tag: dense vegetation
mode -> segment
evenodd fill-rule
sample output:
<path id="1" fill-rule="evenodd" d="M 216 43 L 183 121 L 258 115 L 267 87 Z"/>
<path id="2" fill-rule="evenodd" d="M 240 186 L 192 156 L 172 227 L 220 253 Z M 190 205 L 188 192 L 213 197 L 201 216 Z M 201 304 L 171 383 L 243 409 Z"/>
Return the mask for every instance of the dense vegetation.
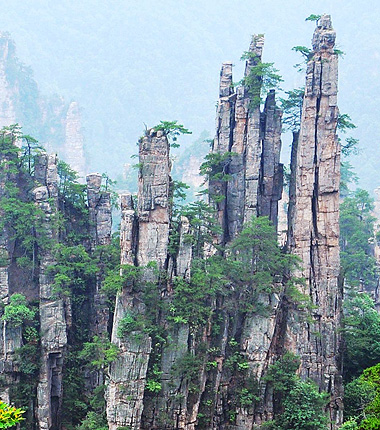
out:
<path id="1" fill-rule="evenodd" d="M 120 273 L 118 238 L 117 234 L 111 244 L 91 249 L 85 186 L 77 182 L 77 175 L 63 161 L 58 164 L 59 184 L 59 212 L 52 221 L 59 238 L 58 243 L 46 235 L 41 211 L 32 201 L 31 190 L 37 185 L 34 176 L 35 158 L 41 150 L 35 140 L 22 134 L 18 125 L 1 130 L 2 173 L 13 179 L 6 183 L 1 201 L 2 229 L 7 230 L 19 251 L 14 263 L 28 273 L 28 282 L 35 282 L 41 253 L 45 248 L 52 248 L 56 263 L 47 270 L 53 278 L 55 295 L 71 298 L 73 323 L 70 332 L 70 343 L 64 375 L 63 423 L 67 429 L 102 430 L 106 428 L 104 393 L 104 385 L 91 389 L 84 395 L 82 387 L 86 385 L 86 372 L 107 372 L 108 365 L 118 357 L 118 347 L 110 342 L 110 336 L 92 336 L 89 321 L 91 287 L 99 276 L 103 279 L 102 290 L 107 297 L 111 315 L 117 292 L 126 287 L 140 289 L 144 267 L 123 266 Z M 199 341 L 195 354 L 186 356 L 173 369 L 173 378 L 180 373 L 188 382 L 190 391 L 196 392 L 198 373 L 203 366 L 211 373 L 216 371 L 218 352 L 212 342 L 207 345 L 201 344 L 202 327 L 210 325 L 215 337 L 220 335 L 221 319 L 229 315 L 239 320 L 250 315 L 267 315 L 269 305 L 262 300 L 263 293 L 280 292 L 287 297 L 288 302 L 305 309 L 307 315 L 309 304 L 294 285 L 303 281 L 292 277 L 291 273 L 300 263 L 297 258 L 278 248 L 275 230 L 267 218 L 254 218 L 246 224 L 239 236 L 225 248 L 219 247 L 214 255 L 205 258 L 204 249 L 220 231 L 214 223 L 214 209 L 201 200 L 186 204 L 186 184 L 174 182 L 172 209 L 173 215 L 169 251 L 174 257 L 178 251 L 179 241 L 178 230 L 180 217 L 184 215 L 189 219 L 192 233 L 187 239 L 193 249 L 192 278 L 173 277 L 172 282 L 174 293 L 169 300 L 161 300 L 155 283 L 145 283 L 143 299 L 149 312 L 145 314 L 125 314 L 118 327 L 117 335 L 121 338 L 133 335 L 137 342 L 144 333 L 152 338 L 154 347 L 145 389 L 153 397 L 161 392 L 159 358 L 172 330 L 179 324 L 187 324 Z M 375 429 L 380 415 L 378 406 L 380 349 L 380 316 L 371 297 L 376 291 L 378 271 L 372 248 L 377 238 L 374 232 L 373 201 L 365 190 L 350 191 L 349 184 L 343 184 L 346 196 L 341 204 L 341 255 L 346 294 L 344 316 L 344 333 L 345 345 L 344 362 L 346 390 L 345 429 Z M 269 367 L 265 382 L 271 385 L 276 399 L 274 419 L 266 424 L 266 428 L 276 430 L 315 430 L 324 428 L 328 419 L 323 411 L 328 401 L 327 394 L 319 391 L 312 381 L 302 381 L 295 373 L 299 365 L 299 358 L 286 352 L 279 360 Z M 2 320 L 13 327 L 22 329 L 23 346 L 17 351 L 20 383 L 12 387 L 12 399 L 26 410 L 25 427 L 33 421 L 30 408 L 35 398 L 36 382 L 39 369 L 38 357 L 40 345 L 36 302 L 30 301 L 20 292 L 13 294 L 2 312 Z M 232 337 L 228 345 L 228 355 L 224 365 L 240 383 L 240 388 L 231 393 L 231 410 L 226 412 L 232 424 L 236 418 L 233 408 L 253 406 L 260 401 L 258 382 L 248 377 L 249 364 L 237 348 L 238 341 Z M 208 178 L 229 179 L 222 166 L 234 156 L 229 153 L 219 157 L 207 156 L 200 170 Z M 187 129 L 175 122 L 163 122 L 157 127 L 167 133 L 188 133 Z M 199 414 L 199 428 L 208 428 L 208 415 L 206 406 Z M 19 148 L 14 145 L 16 138 L 25 143 Z M 2 266 L 9 263 L 5 253 L 2 257 Z M 225 311 L 221 312 L 216 304 L 223 302 Z M 106 189 L 113 181 L 106 180 Z M 210 398 L 204 405 L 213 405 Z M 158 280 L 164 274 L 157 273 Z"/>

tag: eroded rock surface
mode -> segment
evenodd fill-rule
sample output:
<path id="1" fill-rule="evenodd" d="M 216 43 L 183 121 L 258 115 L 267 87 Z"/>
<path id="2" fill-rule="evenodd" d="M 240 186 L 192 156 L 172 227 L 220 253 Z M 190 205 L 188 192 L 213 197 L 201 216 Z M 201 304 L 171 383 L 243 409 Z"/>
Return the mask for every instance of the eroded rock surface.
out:
<path id="1" fill-rule="evenodd" d="M 299 274 L 306 279 L 304 293 L 309 296 L 315 308 L 312 312 L 312 323 L 304 321 L 295 310 L 289 319 L 286 346 L 301 357 L 301 376 L 314 379 L 321 388 L 331 393 L 330 414 L 332 429 L 342 421 L 342 387 L 340 363 L 341 349 L 341 315 L 342 287 L 339 281 L 340 262 L 339 253 L 339 193 L 340 171 L 340 148 L 336 133 L 338 113 L 337 101 L 338 81 L 338 57 L 334 50 L 335 40 L 335 32 L 332 27 L 330 16 L 324 15 L 319 19 L 313 38 L 313 54 L 307 65 L 306 85 L 297 153 L 295 158 L 294 211 L 290 220 L 291 230 L 290 244 L 292 252 L 301 257 L 303 269 Z"/>
<path id="2" fill-rule="evenodd" d="M 232 68 L 232 63 L 224 63 L 221 70 L 218 108 L 216 122 L 216 135 L 212 148 L 213 153 L 222 155 L 228 152 L 232 153 L 229 159 L 225 160 L 224 172 L 229 175 L 228 181 L 210 179 L 209 186 L 212 203 L 214 195 L 218 197 L 217 203 L 213 203 L 217 211 L 218 221 L 223 230 L 223 234 L 216 240 L 220 243 L 224 244 L 235 238 L 242 228 L 244 222 L 249 221 L 254 216 L 269 216 L 273 223 L 277 225 L 278 202 L 281 198 L 282 188 L 282 165 L 280 161 L 281 139 L 281 110 L 276 106 L 274 90 L 268 94 L 263 112 L 260 111 L 260 95 L 261 77 L 255 76 L 254 69 L 261 60 L 264 41 L 263 35 L 253 37 L 248 53 L 245 71 L 245 84 L 233 89 Z"/>
<path id="3" fill-rule="evenodd" d="M 53 289 L 53 278 L 47 269 L 55 263 L 52 246 L 50 246 L 41 251 L 39 275 L 40 303 L 39 307 L 40 313 L 41 362 L 39 381 L 37 388 L 37 409 L 38 425 L 41 430 L 53 430 L 60 428 L 61 420 L 61 410 L 63 391 L 62 381 L 64 360 L 68 339 L 68 316 L 70 305 L 68 298 L 62 297 Z M 34 200 L 44 214 L 43 226 L 46 237 L 51 240 L 51 245 L 57 241 L 57 234 L 52 217 L 56 214 L 58 205 L 57 164 L 57 157 L 53 155 L 49 156 L 43 153 L 36 159 L 35 178 L 41 185 L 33 190 Z"/>

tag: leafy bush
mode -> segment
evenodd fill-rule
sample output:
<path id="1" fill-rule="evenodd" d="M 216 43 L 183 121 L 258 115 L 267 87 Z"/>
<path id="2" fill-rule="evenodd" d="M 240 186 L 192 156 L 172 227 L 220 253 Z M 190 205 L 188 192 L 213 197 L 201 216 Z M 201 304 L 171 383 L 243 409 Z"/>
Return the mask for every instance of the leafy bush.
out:
<path id="1" fill-rule="evenodd" d="M 266 428 L 276 430 L 320 430 L 326 428 L 327 422 L 327 417 L 324 410 L 329 400 L 329 394 L 325 392 L 319 392 L 317 385 L 311 381 L 301 381 L 299 377 L 295 373 L 300 364 L 299 358 L 292 353 L 286 352 L 280 359 L 270 366 L 265 380 L 271 383 L 273 387 L 275 397 L 279 404 L 274 420 L 266 425 Z"/>
<path id="2" fill-rule="evenodd" d="M 144 329 L 146 325 L 144 319 L 144 315 L 137 315 L 130 312 L 127 312 L 119 322 L 117 330 L 117 336 L 122 339 L 132 332 L 136 331 L 140 331 Z"/>
<path id="3" fill-rule="evenodd" d="M 15 327 L 19 327 L 26 321 L 31 321 L 35 316 L 35 311 L 31 310 L 27 305 L 27 301 L 24 295 L 18 293 L 14 293 L 10 298 L 10 303 L 5 306 L 3 315 L 1 320 L 8 322 L 11 326 Z"/>
<path id="4" fill-rule="evenodd" d="M 3 429 L 12 427 L 23 420 L 22 414 L 25 412 L 22 409 L 11 406 L 0 400 L 0 429 L 3 428 Z"/>
<path id="5" fill-rule="evenodd" d="M 102 369 L 109 364 L 114 361 L 117 357 L 119 352 L 119 348 L 115 344 L 111 343 L 108 339 L 97 336 L 94 336 L 92 342 L 85 342 L 82 349 L 79 354 L 79 358 L 86 360 L 93 367 L 97 369 Z"/>

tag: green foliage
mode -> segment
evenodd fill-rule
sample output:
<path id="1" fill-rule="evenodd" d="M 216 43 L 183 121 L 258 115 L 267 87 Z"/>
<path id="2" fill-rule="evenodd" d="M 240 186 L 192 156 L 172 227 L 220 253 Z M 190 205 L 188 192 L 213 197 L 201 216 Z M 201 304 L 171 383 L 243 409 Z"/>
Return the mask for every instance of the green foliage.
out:
<path id="1" fill-rule="evenodd" d="M 341 263 L 343 270 L 343 274 L 349 286 L 355 286 L 364 285 L 367 290 L 375 288 L 377 280 L 376 262 L 373 256 L 371 243 L 373 242 L 374 232 L 374 225 L 375 219 L 372 215 L 372 211 L 374 206 L 373 200 L 365 190 L 358 189 L 352 196 L 346 198 L 340 206 L 340 235 Z"/>
<path id="2" fill-rule="evenodd" d="M 279 360 L 269 367 L 265 380 L 273 385 L 275 398 L 276 396 L 279 404 L 278 410 L 273 421 L 268 423 L 265 428 L 276 430 L 320 430 L 326 427 L 327 423 L 327 417 L 324 410 L 329 400 L 329 393 L 319 392 L 317 385 L 310 381 L 301 381 L 299 377 L 295 373 L 300 364 L 299 358 L 292 353 L 286 352 Z"/>
<path id="3" fill-rule="evenodd" d="M 128 287 L 132 287 L 138 283 L 141 277 L 142 272 L 142 268 L 131 265 L 117 265 L 117 266 L 109 270 L 102 284 L 101 291 L 112 301 L 116 296 L 117 292 L 121 292 L 124 288 Z"/>
<path id="4" fill-rule="evenodd" d="M 83 359 L 96 369 L 103 369 L 111 363 L 116 360 L 119 353 L 119 348 L 114 344 L 110 342 L 107 338 L 96 336 L 94 336 L 92 342 L 86 342 L 83 344 L 83 348 L 79 353 L 79 358 Z"/>
<path id="5" fill-rule="evenodd" d="M 344 358 L 344 373 L 346 378 L 351 378 L 360 374 L 364 369 L 375 364 L 380 361 L 380 315 L 375 308 L 373 299 L 366 294 L 353 294 L 345 298 L 344 305 L 344 336 L 346 347 Z"/>
<path id="6" fill-rule="evenodd" d="M 355 173 L 351 164 L 347 161 L 342 161 L 341 164 L 341 173 L 340 192 L 340 196 L 343 200 L 344 199 L 349 196 L 350 192 L 349 188 L 349 184 L 357 184 L 359 179 L 358 177 Z"/>
<path id="7" fill-rule="evenodd" d="M 291 49 L 294 51 L 301 54 L 304 58 L 306 62 L 310 60 L 311 59 L 313 55 L 313 51 L 310 49 L 304 46 L 295 46 Z"/>
<path id="8" fill-rule="evenodd" d="M 296 46 L 291 49 L 294 51 L 301 54 L 302 56 L 303 61 L 294 65 L 294 68 L 296 68 L 298 72 L 303 72 L 306 64 L 312 59 L 314 54 L 312 50 L 304 46 Z"/>
<path id="9" fill-rule="evenodd" d="M 376 388 L 373 383 L 367 380 L 361 376 L 356 378 L 344 386 L 344 415 L 345 419 L 358 421 L 362 419 L 366 416 L 364 411 L 368 404 L 374 400 L 376 393 Z"/>
<path id="10" fill-rule="evenodd" d="M 146 383 L 146 389 L 151 392 L 156 394 L 160 392 L 162 388 L 162 387 L 161 383 L 155 380 L 148 379 Z"/>
<path id="11" fill-rule="evenodd" d="M 210 153 L 206 155 L 205 160 L 200 167 L 200 174 L 206 177 L 207 180 L 220 181 L 226 182 L 232 178 L 227 172 L 229 164 L 231 163 L 232 158 L 238 154 L 231 152 L 226 152 L 222 154 L 220 153 Z"/>
<path id="12" fill-rule="evenodd" d="M 340 430 L 358 430 L 359 428 L 357 423 L 355 419 L 351 419 L 349 420 L 344 422 L 340 428 Z"/>
<path id="13" fill-rule="evenodd" d="M 26 344 L 16 350 L 16 362 L 18 366 L 19 372 L 33 379 L 37 377 L 40 368 L 39 351 L 38 344 L 33 341 Z"/>
<path id="14" fill-rule="evenodd" d="M 184 356 L 177 360 L 172 369 L 173 376 L 180 377 L 188 383 L 188 388 L 190 393 L 193 393 L 199 391 L 199 379 L 201 374 L 201 370 L 204 364 L 204 357 L 201 355 L 194 355 L 190 353 L 184 354 Z"/>
<path id="15" fill-rule="evenodd" d="M 85 418 L 82 422 L 77 428 L 77 430 L 108 430 L 108 425 L 106 420 L 104 416 L 103 415 L 93 411 L 89 411 L 91 412 L 88 412 Z"/>
<path id="16" fill-rule="evenodd" d="M 37 154 L 43 149 L 38 143 L 36 139 L 29 135 L 21 135 L 22 145 L 21 149 L 23 150 L 22 158 L 22 164 L 27 166 L 27 171 L 31 176 L 34 172 L 34 159 Z"/>
<path id="17" fill-rule="evenodd" d="M 358 139 L 351 137 L 347 137 L 345 140 L 345 144 L 342 144 L 341 147 L 342 155 L 345 156 L 354 155 L 358 155 L 359 153 L 358 144 L 359 146 L 359 139 Z"/>
<path id="18" fill-rule="evenodd" d="M 356 129 L 357 127 L 352 121 L 350 116 L 347 114 L 341 114 L 341 112 L 338 116 L 337 123 L 337 127 L 338 131 L 345 133 L 349 130 Z"/>
<path id="19" fill-rule="evenodd" d="M 340 49 L 336 48 L 334 50 L 334 55 L 335 53 L 338 57 L 342 58 L 346 55 L 345 52 Z"/>
<path id="20" fill-rule="evenodd" d="M 83 215 L 87 212 L 86 205 L 87 198 L 86 191 L 86 186 L 78 182 L 79 176 L 66 162 L 59 160 L 57 165 L 58 181 L 58 188 L 60 197 L 61 209 L 64 212 L 74 209 L 83 213 Z"/>
<path id="21" fill-rule="evenodd" d="M 208 204 L 202 200 L 199 200 L 184 206 L 181 211 L 182 215 L 187 217 L 189 221 L 191 229 L 191 234 L 184 238 L 193 245 L 193 257 L 198 258 L 203 257 L 204 249 L 205 244 L 211 244 L 215 235 L 220 234 L 222 231 L 221 227 L 215 222 L 215 210 Z"/>
<path id="22" fill-rule="evenodd" d="M 283 81 L 282 77 L 278 74 L 278 70 L 274 67 L 274 63 L 263 63 L 255 53 L 247 51 L 242 54 L 241 60 L 248 60 L 249 72 L 239 83 L 246 87 L 250 100 L 250 109 L 254 109 L 259 107 L 266 93 L 271 89 L 279 88 L 279 84 Z"/>
<path id="23" fill-rule="evenodd" d="M 170 200 L 172 215 L 171 219 L 169 235 L 168 254 L 172 256 L 176 256 L 179 250 L 180 232 L 181 223 L 182 209 L 181 203 L 183 203 L 186 199 L 186 191 L 191 187 L 184 182 L 180 181 L 173 180 L 171 184 L 170 196 Z"/>
<path id="24" fill-rule="evenodd" d="M 78 345 L 77 339 L 75 339 L 75 344 L 71 344 L 69 352 L 66 355 L 66 359 L 63 376 L 63 389 L 62 412 L 62 426 L 68 430 L 74 430 L 76 426 L 83 422 L 86 416 L 88 409 L 88 400 L 83 391 L 85 384 L 83 369 L 84 363 L 83 359 L 80 359 L 77 349 Z"/>
<path id="25" fill-rule="evenodd" d="M 303 102 L 304 94 L 304 88 L 300 88 L 285 92 L 287 94 L 287 98 L 280 98 L 281 107 L 283 111 L 282 123 L 284 126 L 285 130 L 299 131 L 300 127 L 302 111 Z"/>
<path id="26" fill-rule="evenodd" d="M 1 177 L 5 184 L 4 189 L 5 193 L 0 200 L 0 205 L 2 209 L 2 217 L 0 221 L 0 230 L 6 229 L 11 241 L 15 241 L 15 246 L 22 252 L 18 257 L 18 262 L 25 267 L 29 267 L 34 271 L 37 265 L 39 256 L 38 250 L 48 247 L 50 242 L 46 234 L 43 223 L 45 216 L 42 210 L 35 204 L 29 191 L 34 186 L 31 176 L 23 169 L 19 148 L 16 149 L 15 142 L 17 138 L 22 136 L 18 124 L 1 129 L 0 152 L 1 166 L 0 173 Z"/>
<path id="27" fill-rule="evenodd" d="M 375 430 L 379 428 L 380 424 L 380 362 L 374 366 L 365 369 L 360 377 L 356 379 L 346 386 L 345 401 L 345 408 L 347 408 L 345 414 L 349 419 L 347 426 L 342 428 L 365 430 Z"/>
<path id="28" fill-rule="evenodd" d="M 216 297 L 217 293 L 223 293 L 222 289 L 229 282 L 224 273 L 223 262 L 223 258 L 215 256 L 206 260 L 200 259 L 195 259 L 193 263 L 191 280 L 189 282 L 181 277 L 175 278 L 173 284 L 174 293 L 170 307 L 170 314 L 169 319 L 175 322 L 184 322 L 189 323 L 191 327 L 197 327 L 206 323 L 212 314 L 211 301 Z"/>
<path id="29" fill-rule="evenodd" d="M 176 323 L 188 323 L 193 329 L 205 325 L 214 316 L 214 308 L 212 304 L 220 297 L 229 298 L 227 302 L 231 307 L 239 302 L 238 313 L 254 313 L 265 314 L 267 308 L 259 299 L 260 294 L 271 292 L 280 286 L 284 282 L 288 284 L 289 298 L 294 287 L 290 273 L 298 264 L 299 258 L 283 253 L 278 246 L 276 233 L 274 228 L 267 217 L 258 218 L 254 217 L 245 227 L 240 234 L 230 245 L 225 253 L 225 257 L 217 255 L 205 259 L 197 255 L 208 238 L 198 238 L 198 242 L 194 242 L 195 256 L 192 266 L 192 275 L 190 280 L 179 277 L 173 278 L 173 293 L 170 303 L 168 319 Z M 305 299 L 298 294 L 297 299 L 299 303 Z M 205 230 L 201 228 L 199 234 L 205 234 Z M 239 369 L 244 370 L 241 365 Z"/>
<path id="30" fill-rule="evenodd" d="M 108 174 L 106 173 L 102 173 L 102 178 L 104 181 L 102 182 L 101 189 L 102 192 L 105 192 L 110 194 L 111 207 L 114 209 L 119 209 L 118 198 L 119 200 L 119 194 L 115 191 L 115 187 L 117 183 L 117 181 L 116 180 L 112 180 Z"/>
<path id="31" fill-rule="evenodd" d="M 144 330 L 146 326 L 145 321 L 144 315 L 140 314 L 135 314 L 131 312 L 127 312 L 119 322 L 117 329 L 117 336 L 122 339 L 124 338 L 133 332 L 140 331 Z"/>
<path id="32" fill-rule="evenodd" d="M 273 364 L 269 367 L 268 372 L 264 379 L 267 382 L 271 382 L 275 391 L 281 393 L 285 393 L 290 391 L 296 384 L 298 380 L 296 373 L 300 365 L 300 360 L 297 356 L 289 352 L 287 352 L 282 356 Z"/>
<path id="33" fill-rule="evenodd" d="M 3 429 L 12 427 L 19 423 L 25 419 L 21 416 L 26 412 L 24 410 L 11 406 L 0 400 L 0 428 L 4 428 Z"/>
<path id="34" fill-rule="evenodd" d="M 358 148 L 359 140 L 355 138 L 351 137 L 347 137 L 344 144 L 341 142 L 341 148 L 342 154 L 345 158 L 350 155 L 357 155 L 359 152 Z M 350 116 L 347 114 L 339 114 L 337 121 L 337 130 L 341 133 L 346 133 L 350 130 L 356 129 L 357 127 L 352 121 Z"/>
<path id="35" fill-rule="evenodd" d="M 54 276 L 54 281 L 53 286 L 56 292 L 62 294 L 71 295 L 74 289 L 76 293 L 85 292 L 87 284 L 98 273 L 98 267 L 83 245 L 67 246 L 61 243 L 55 245 L 53 250 L 56 263 L 48 268 L 48 273 Z"/>
<path id="36" fill-rule="evenodd" d="M 35 311 L 34 311 L 28 307 L 27 301 L 24 295 L 16 293 L 11 296 L 9 300 L 9 304 L 5 306 L 3 315 L 1 320 L 8 322 L 10 326 L 17 327 L 21 326 L 24 322 L 32 320 L 35 316 Z"/>
<path id="37" fill-rule="evenodd" d="M 277 237 L 274 227 L 267 217 L 253 217 L 244 227 L 240 234 L 228 247 L 228 257 L 225 264 L 230 278 L 236 286 L 240 286 L 242 295 L 240 299 L 243 304 L 242 308 L 249 312 L 257 309 L 258 301 L 257 295 L 262 292 L 270 292 L 276 289 L 276 284 L 278 285 L 290 279 L 290 274 L 293 269 L 298 267 L 299 259 L 293 255 L 287 254 L 282 252 L 277 243 Z"/>
<path id="38" fill-rule="evenodd" d="M 252 407 L 256 403 L 257 403 L 261 400 L 260 395 L 260 390 L 259 385 L 257 379 L 252 376 L 248 376 L 250 377 L 244 379 L 243 387 L 240 388 L 237 393 L 238 399 L 239 407 L 246 408 Z"/>
<path id="39" fill-rule="evenodd" d="M 284 430 L 320 430 L 326 428 L 328 420 L 324 410 L 329 400 L 329 394 L 325 392 L 319 392 L 316 384 L 310 381 L 304 382 L 298 381 L 292 389 L 287 394 L 283 401 L 283 411 L 276 420 L 278 424 L 279 429 Z"/>
<path id="40" fill-rule="evenodd" d="M 185 183 L 181 181 L 179 181 L 173 180 L 173 197 L 174 201 L 178 201 L 179 200 L 184 201 L 186 198 L 186 194 L 185 190 L 189 189 L 191 187 Z"/>
<path id="41" fill-rule="evenodd" d="M 305 20 L 306 21 L 318 21 L 321 17 L 323 15 L 321 15 L 312 14 L 308 16 Z"/>
<path id="42" fill-rule="evenodd" d="M 154 127 L 153 126 L 154 131 L 161 131 L 169 138 L 171 142 L 170 146 L 174 148 L 180 147 L 179 146 L 178 142 L 177 144 L 178 136 L 185 134 L 192 134 L 192 132 L 185 128 L 182 124 L 178 124 L 178 121 L 160 121 L 160 124 L 159 124 Z"/>

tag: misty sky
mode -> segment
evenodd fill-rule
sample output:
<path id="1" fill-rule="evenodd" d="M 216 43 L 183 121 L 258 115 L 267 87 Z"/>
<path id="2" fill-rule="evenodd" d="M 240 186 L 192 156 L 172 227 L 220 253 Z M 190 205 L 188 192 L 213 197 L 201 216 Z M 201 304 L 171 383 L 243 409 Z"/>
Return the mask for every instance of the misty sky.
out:
<path id="1" fill-rule="evenodd" d="M 163 120 L 178 120 L 194 132 L 187 142 L 193 142 L 204 129 L 213 135 L 220 66 L 223 61 L 232 60 L 235 64 L 234 81 L 241 79 L 243 66 L 239 56 L 248 48 L 251 35 L 255 33 L 265 33 L 264 61 L 273 61 L 285 80 L 283 89 L 303 86 L 304 78 L 292 66 L 301 60 L 291 49 L 295 45 L 309 45 L 315 24 L 304 20 L 310 14 L 331 13 L 339 47 L 347 54 L 340 63 L 340 86 L 339 103 L 341 112 L 350 114 L 358 129 L 353 135 L 361 140 L 362 154 L 352 160 L 361 179 L 361 185 L 371 190 L 380 184 L 380 123 L 378 116 L 380 93 L 380 5 L 376 2 L 339 0 L 323 1 L 296 0 L 280 1 L 193 0 L 189 1 L 117 0 L 10 0 L 0 0 L 0 30 L 9 31 L 16 43 L 18 56 L 21 61 L 32 66 L 36 80 L 42 92 L 62 94 L 68 101 L 77 99 L 82 109 L 86 146 L 91 169 L 116 173 L 136 150 L 135 144 L 145 124 L 152 126 Z"/>

